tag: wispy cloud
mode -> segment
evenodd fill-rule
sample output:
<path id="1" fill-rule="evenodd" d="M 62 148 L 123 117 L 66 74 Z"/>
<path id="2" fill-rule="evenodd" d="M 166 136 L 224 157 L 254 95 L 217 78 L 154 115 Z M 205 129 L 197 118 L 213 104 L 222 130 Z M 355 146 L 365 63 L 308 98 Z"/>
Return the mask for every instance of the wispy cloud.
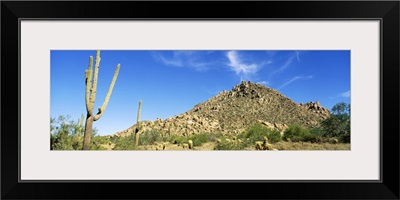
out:
<path id="1" fill-rule="evenodd" d="M 273 63 L 272 59 L 267 59 L 269 60 L 266 60 L 260 63 L 262 64 L 260 64 L 261 66 L 268 65 L 269 65 Z"/>
<path id="2" fill-rule="evenodd" d="M 173 58 L 167 58 L 162 55 L 157 54 L 159 55 L 155 56 L 166 65 L 172 66 L 183 67 L 183 61 L 181 59 Z"/>
<path id="3" fill-rule="evenodd" d="M 282 66 L 281 66 L 276 70 L 271 73 L 274 74 L 284 70 L 291 65 L 293 61 L 296 56 L 294 55 L 291 56 L 284 62 Z"/>
<path id="4" fill-rule="evenodd" d="M 180 50 L 178 51 L 174 51 L 171 53 L 173 54 L 168 56 L 161 53 L 153 53 L 154 57 L 165 65 L 171 66 L 182 67 L 189 67 L 194 69 L 197 71 L 204 71 L 208 69 L 212 65 L 216 63 L 202 61 L 199 56 L 199 52 L 187 50 Z"/>
<path id="5" fill-rule="evenodd" d="M 250 75 L 253 75 L 260 69 L 261 65 L 254 63 L 244 63 L 236 51 L 228 51 L 226 54 L 227 57 L 229 61 L 228 65 L 232 71 L 233 70 L 241 79 L 245 79 L 249 78 Z"/>
<path id="6" fill-rule="evenodd" d="M 187 61 L 188 65 L 198 71 L 204 71 L 208 70 L 210 66 L 214 64 L 215 63 L 207 62 L 200 61 L 196 59 L 191 59 Z"/>
<path id="7" fill-rule="evenodd" d="M 276 70 L 271 73 L 272 76 L 274 74 L 282 71 L 289 67 L 293 62 L 296 58 L 299 63 L 300 63 L 300 52 L 296 50 L 294 53 L 281 63 L 284 63 Z"/>
<path id="8" fill-rule="evenodd" d="M 328 98 L 332 99 L 343 98 L 350 98 L 351 94 L 351 92 L 349 89 L 348 91 L 334 95 L 335 96 L 331 96 Z"/>
<path id="9" fill-rule="evenodd" d="M 342 97 L 349 98 L 351 94 L 350 95 L 350 90 L 342 93 L 341 94 L 340 96 Z"/>
<path id="10" fill-rule="evenodd" d="M 313 76 L 297 76 L 293 78 L 282 85 L 277 89 L 279 90 L 288 85 L 294 82 L 294 81 L 301 80 L 305 80 L 313 78 Z"/>
<path id="11" fill-rule="evenodd" d="M 299 51 L 295 51 L 296 52 L 296 56 L 299 63 L 300 62 Z"/>

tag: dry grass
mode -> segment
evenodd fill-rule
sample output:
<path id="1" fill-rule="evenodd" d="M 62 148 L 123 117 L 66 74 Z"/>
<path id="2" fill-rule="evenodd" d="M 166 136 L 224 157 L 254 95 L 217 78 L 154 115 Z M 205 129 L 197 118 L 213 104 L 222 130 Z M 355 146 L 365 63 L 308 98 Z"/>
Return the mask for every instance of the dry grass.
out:
<path id="1" fill-rule="evenodd" d="M 275 144 L 272 144 L 273 147 L 279 150 L 350 150 L 350 143 L 341 143 L 335 144 L 327 143 L 323 143 L 297 142 L 279 142 Z"/>
<path id="2" fill-rule="evenodd" d="M 336 144 L 326 143 L 294 142 L 277 142 L 279 143 L 271 144 L 273 148 L 275 148 L 281 151 L 282 150 L 321 150 L 325 151 L 334 150 L 350 150 L 350 144 L 348 143 L 340 143 Z M 167 142 L 166 145 L 165 151 L 180 151 L 184 150 L 188 151 L 192 151 L 193 150 L 183 148 L 183 146 L 181 145 L 174 144 Z M 194 147 L 193 151 L 194 150 L 212 151 L 214 148 L 216 144 L 215 142 L 207 142 L 198 147 Z M 156 150 L 156 145 L 142 145 L 144 146 L 139 146 L 139 150 Z M 254 146 L 249 148 L 246 148 L 245 151 L 251 150 L 255 150 Z"/>

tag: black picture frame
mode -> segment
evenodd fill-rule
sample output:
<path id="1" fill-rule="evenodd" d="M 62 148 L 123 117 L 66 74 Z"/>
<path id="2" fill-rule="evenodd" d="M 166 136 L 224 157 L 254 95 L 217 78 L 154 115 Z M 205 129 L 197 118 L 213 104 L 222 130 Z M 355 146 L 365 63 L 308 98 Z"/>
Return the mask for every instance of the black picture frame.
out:
<path id="1" fill-rule="evenodd" d="M 171 2 L 161 1 L 157 2 L 153 1 L 142 2 L 136 1 L 28 1 L 1 1 L 1 86 L 2 94 L 1 103 L 2 109 L 1 122 L 1 199 L 145 199 L 201 199 L 208 198 L 243 199 L 399 199 L 399 54 L 399 1 L 255 1 L 249 2 L 235 1 L 203 2 L 177 1 Z M 165 181 L 117 182 L 76 181 L 44 182 L 19 182 L 19 147 L 18 134 L 21 128 L 19 123 L 21 110 L 20 103 L 20 90 L 19 69 L 20 60 L 19 23 L 21 18 L 26 19 L 158 19 L 166 18 L 171 19 L 310 19 L 318 20 L 325 19 L 347 20 L 352 19 L 379 19 L 381 23 L 381 156 L 381 181 L 340 181 L 336 182 L 312 181 Z"/>

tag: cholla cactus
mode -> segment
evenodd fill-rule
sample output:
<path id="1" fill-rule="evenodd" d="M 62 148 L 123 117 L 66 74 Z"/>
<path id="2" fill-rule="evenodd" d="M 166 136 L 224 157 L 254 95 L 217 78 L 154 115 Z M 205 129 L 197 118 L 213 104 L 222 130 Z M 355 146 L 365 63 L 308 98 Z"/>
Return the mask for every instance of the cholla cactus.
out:
<path id="1" fill-rule="evenodd" d="M 263 141 L 256 141 L 255 144 L 255 149 L 258 150 L 273 150 L 273 149 L 272 145 L 268 143 L 268 139 L 265 137 L 264 136 Z"/>
<path id="2" fill-rule="evenodd" d="M 259 141 L 256 141 L 255 144 L 255 149 L 258 150 L 263 150 L 263 142 Z"/>
<path id="3" fill-rule="evenodd" d="M 112 91 L 120 69 L 120 64 L 118 64 L 111 83 L 104 101 L 102 105 L 98 110 L 98 113 L 96 114 L 93 113 L 94 106 L 96 95 L 97 90 L 98 74 L 101 57 L 100 59 L 100 51 L 97 49 L 96 56 L 94 72 L 92 68 L 93 64 L 93 58 L 94 57 L 90 56 L 89 61 L 89 65 L 88 70 L 85 71 L 86 95 L 85 95 L 87 115 L 86 119 L 83 146 L 83 150 L 88 150 L 89 148 L 92 130 L 93 121 L 99 120 L 105 111 L 111 95 Z"/>
<path id="4" fill-rule="evenodd" d="M 189 149 L 193 149 L 193 142 L 194 141 L 190 140 L 189 139 L 188 144 Z"/>
<path id="5" fill-rule="evenodd" d="M 84 115 L 82 114 L 80 119 L 78 119 L 77 130 L 76 134 L 79 138 L 80 137 L 83 135 L 84 127 L 83 122 L 84 124 Z"/>
<path id="6" fill-rule="evenodd" d="M 337 144 L 339 142 L 338 139 L 334 138 L 329 138 L 328 142 L 332 144 Z"/>

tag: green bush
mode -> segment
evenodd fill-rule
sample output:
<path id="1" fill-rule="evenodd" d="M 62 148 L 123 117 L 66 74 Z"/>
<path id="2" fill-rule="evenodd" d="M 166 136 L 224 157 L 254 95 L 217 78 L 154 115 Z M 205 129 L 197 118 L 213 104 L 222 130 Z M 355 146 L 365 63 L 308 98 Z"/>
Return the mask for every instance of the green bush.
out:
<path id="1" fill-rule="evenodd" d="M 107 148 L 102 145 L 104 145 L 109 146 L 107 145 L 111 142 L 110 139 L 104 136 L 99 136 L 95 134 L 96 135 L 92 136 L 91 141 L 90 150 L 108 150 Z M 82 144 L 81 142 L 78 144 Z"/>
<path id="2" fill-rule="evenodd" d="M 271 130 L 267 137 L 269 141 L 269 142 L 274 143 L 280 142 L 282 140 L 281 133 L 277 130 Z"/>
<path id="3" fill-rule="evenodd" d="M 94 142 L 100 144 L 107 144 L 111 141 L 110 140 L 108 137 L 102 136 L 98 136 L 96 135 L 91 138 L 91 142 Z"/>
<path id="4" fill-rule="evenodd" d="M 217 139 L 219 135 L 218 134 L 204 133 L 198 133 L 200 134 L 195 134 L 189 137 L 183 136 L 173 135 L 168 138 L 168 141 L 173 144 L 179 144 L 188 143 L 189 140 L 192 140 L 193 144 L 193 146 L 200 146 L 204 143 L 208 142 L 212 142 L 216 141 L 216 137 Z"/>
<path id="5" fill-rule="evenodd" d="M 286 140 L 290 139 L 291 142 L 303 142 L 304 140 L 305 139 L 301 136 L 293 136 L 292 138 L 286 138 Z"/>
<path id="6" fill-rule="evenodd" d="M 286 140 L 290 139 L 293 142 L 309 142 L 314 143 L 321 142 L 323 139 L 323 131 L 319 128 L 315 128 L 310 130 L 304 127 L 297 125 L 289 125 L 289 126 L 284 132 L 284 136 L 282 137 Z"/>
<path id="7" fill-rule="evenodd" d="M 311 133 L 309 134 L 303 135 L 302 139 L 303 137 L 303 140 L 301 141 L 307 142 L 318 143 L 316 142 L 320 141 L 318 135 L 316 135 Z"/>
<path id="8" fill-rule="evenodd" d="M 242 133 L 237 136 L 237 138 L 241 139 L 243 141 L 240 145 L 240 147 L 230 147 L 229 145 L 223 144 L 225 143 L 220 144 L 221 148 L 225 148 L 229 149 L 231 148 L 236 149 L 234 148 L 242 149 L 246 147 L 253 146 L 256 141 L 263 141 L 265 137 L 269 139 L 267 140 L 272 143 L 276 143 L 282 141 L 282 137 L 279 131 L 274 129 L 270 129 L 267 127 L 259 123 L 258 123 L 251 126 L 246 130 Z"/>
<path id="9" fill-rule="evenodd" d="M 188 142 L 188 138 L 184 136 L 172 135 L 172 136 L 168 138 L 168 141 L 173 144 L 181 144 L 186 143 Z"/>
<path id="10" fill-rule="evenodd" d="M 90 150 L 109 150 L 105 147 L 97 144 L 96 146 L 96 144 L 92 145 L 94 144 L 90 145 Z"/>
<path id="11" fill-rule="evenodd" d="M 65 116 L 61 115 L 57 118 L 50 118 L 50 150 L 81 150 L 83 145 L 83 131 L 84 129 L 83 125 L 78 123 L 73 120 L 71 120 L 69 115 Z M 98 133 L 95 127 L 93 130 L 94 134 Z"/>
<path id="12" fill-rule="evenodd" d="M 264 137 L 267 137 L 268 139 L 268 135 L 270 131 L 269 129 L 261 124 L 258 123 L 253 125 L 242 134 L 238 137 L 247 141 L 252 144 L 256 141 L 262 141 Z"/>
<path id="13" fill-rule="evenodd" d="M 208 133 L 199 133 L 201 134 L 196 134 L 190 137 L 190 141 L 191 139 L 193 143 L 193 146 L 201 146 L 202 144 L 212 140 L 214 137 L 213 138 L 212 134 Z"/>
<path id="14" fill-rule="evenodd" d="M 112 141 L 115 145 L 113 149 L 114 150 L 136 150 L 138 149 L 136 145 L 135 144 L 135 134 L 131 134 L 130 136 L 126 137 L 114 137 L 113 136 Z"/>
<path id="15" fill-rule="evenodd" d="M 320 136 L 325 136 L 326 134 L 322 128 L 318 127 L 310 129 L 310 133 L 313 135 Z"/>
<path id="16" fill-rule="evenodd" d="M 146 131 L 140 135 L 139 144 L 140 145 L 152 145 L 156 143 L 157 142 L 161 142 L 165 141 L 166 137 L 165 139 L 162 135 L 162 132 L 158 130 L 153 129 L 151 130 Z M 134 135 L 133 133 L 132 135 Z"/>
<path id="17" fill-rule="evenodd" d="M 304 139 L 303 137 L 306 135 L 310 135 L 310 131 L 306 128 L 299 125 L 293 124 L 289 125 L 288 126 L 288 127 L 284 132 L 283 138 L 286 140 L 289 139 L 294 142 L 297 141 L 303 141 Z"/>
<path id="18" fill-rule="evenodd" d="M 84 128 L 83 124 L 80 124 L 74 120 L 70 120 L 70 116 L 64 116 L 62 115 L 57 118 L 50 118 L 50 150 L 82 150 L 83 144 Z M 91 141 L 90 150 L 104 150 L 108 149 L 103 146 L 103 145 L 107 144 L 111 141 L 107 138 L 102 136 L 97 136 L 98 130 L 95 128 L 93 128 L 91 137 Z"/>

